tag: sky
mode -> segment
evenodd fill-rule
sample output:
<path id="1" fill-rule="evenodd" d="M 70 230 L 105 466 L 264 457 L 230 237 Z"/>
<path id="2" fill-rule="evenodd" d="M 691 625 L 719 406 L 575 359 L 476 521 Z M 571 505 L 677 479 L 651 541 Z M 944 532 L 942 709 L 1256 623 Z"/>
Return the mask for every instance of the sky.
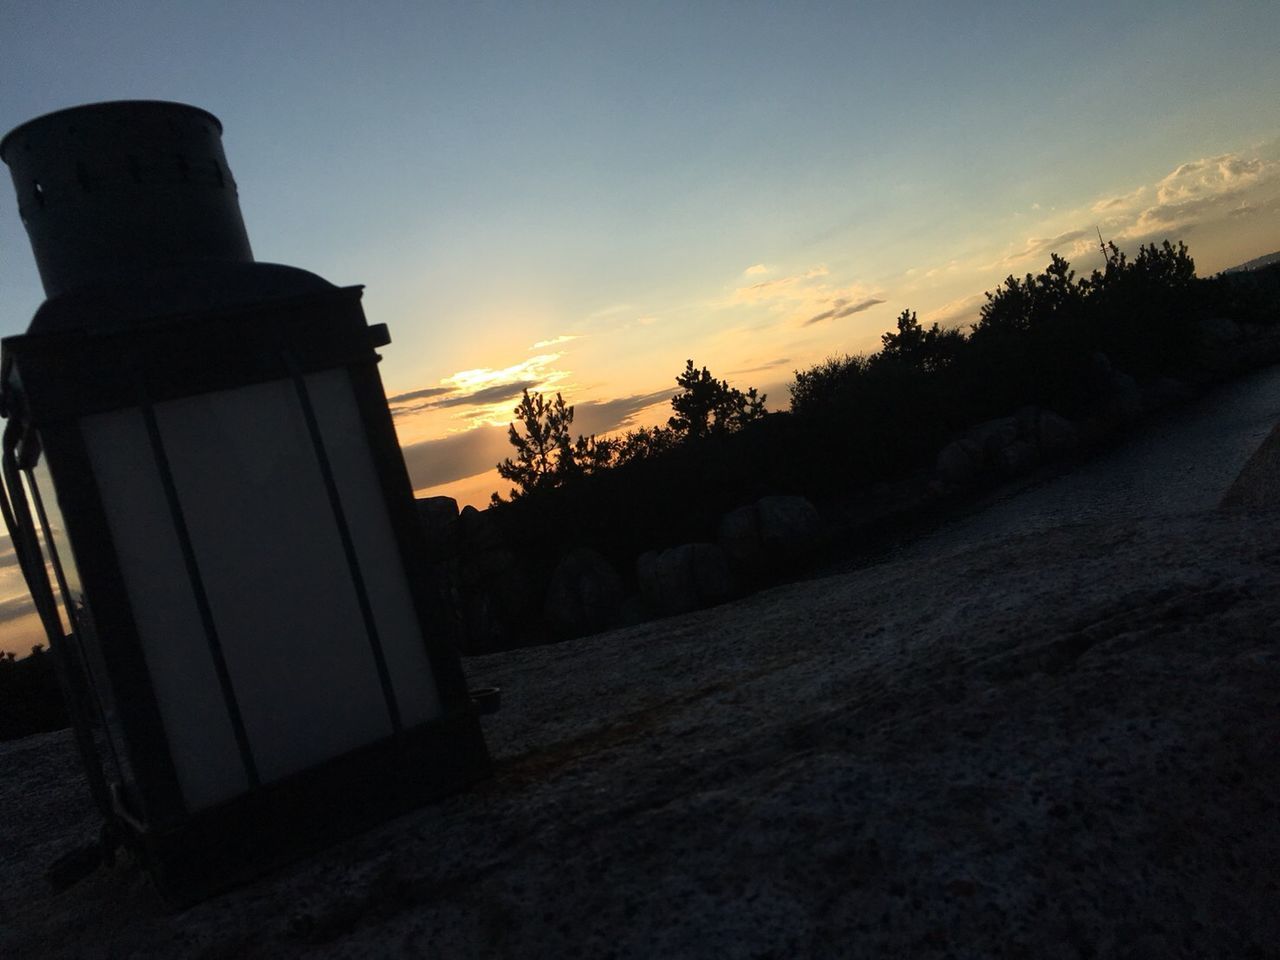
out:
<path id="1" fill-rule="evenodd" d="M 575 432 L 605 434 L 665 421 L 676 375 L 689 358 L 739 387 L 757 386 L 782 410 L 793 374 L 831 355 L 872 351 L 905 307 L 925 321 L 964 326 L 1004 276 L 1041 270 L 1055 250 L 1085 272 L 1100 264 L 1096 232 L 1128 249 L 1165 238 L 1186 240 L 1203 276 L 1280 247 L 1280 3 L 1259 2 L 891 3 L 472 3 L 84 2 L 0 0 L 0 133 L 50 110 L 107 99 L 162 99 L 192 103 L 217 115 L 256 259 L 304 267 L 339 285 L 364 284 L 367 317 L 392 329 L 380 368 L 411 477 L 419 495 L 444 493 L 481 506 L 503 485 L 491 468 L 510 452 L 505 429 L 522 389 L 561 394 L 576 407 Z M 21 333 L 44 298 L 11 188 L 0 189 L 0 336 Z M 0 566 L 0 621 L 22 615 L 22 584 L 12 564 Z"/>

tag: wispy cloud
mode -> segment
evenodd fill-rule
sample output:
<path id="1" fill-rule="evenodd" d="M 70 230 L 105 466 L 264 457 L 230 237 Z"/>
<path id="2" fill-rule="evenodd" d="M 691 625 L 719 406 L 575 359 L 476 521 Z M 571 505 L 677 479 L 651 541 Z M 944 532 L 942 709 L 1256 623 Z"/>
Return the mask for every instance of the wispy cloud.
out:
<path id="1" fill-rule="evenodd" d="M 437 402 L 433 405 L 440 408 L 458 407 L 470 405 L 477 406 L 487 405 L 509 400 L 521 395 L 526 390 L 533 389 L 539 385 L 539 380 L 522 380 L 508 383 L 501 383 L 463 394 L 455 394 Z"/>
<path id="2" fill-rule="evenodd" d="M 920 317 L 920 323 L 927 325 L 936 323 L 943 328 L 952 328 L 970 326 L 978 321 L 981 307 L 986 301 L 985 294 L 979 293 L 962 297 L 951 301 Z"/>
<path id="3" fill-rule="evenodd" d="M 743 276 L 755 276 L 765 274 L 769 272 L 769 268 L 764 263 L 758 263 L 746 268 L 743 272 Z"/>
<path id="4" fill-rule="evenodd" d="M 581 339 L 581 335 L 573 334 L 564 334 L 551 339 L 543 340 L 537 342 L 531 345 L 530 350 L 536 350 L 559 345 Z"/>
<path id="5" fill-rule="evenodd" d="M 839 319 L 859 313 L 886 301 L 882 299 L 871 297 L 850 304 L 846 298 L 838 298 L 832 302 L 831 308 L 812 317 L 805 321 L 804 326 L 808 326 L 829 320 Z"/>
<path id="6" fill-rule="evenodd" d="M 441 438 L 428 440 L 407 445 L 401 449 L 413 488 L 419 490 L 440 485 L 489 471 L 501 460 L 511 455 L 512 449 L 507 438 L 507 427 L 481 426 Z"/>
<path id="7" fill-rule="evenodd" d="M 1087 229 L 1074 229 L 1049 237 L 1036 237 L 1028 238 L 1023 248 L 1004 257 L 997 264 L 1001 266 L 1008 266 L 1030 258 L 1037 257 L 1050 253 L 1072 252 L 1076 242 L 1089 235 Z"/>
<path id="8" fill-rule="evenodd" d="M 585 401 L 574 404 L 575 414 L 572 430 L 575 436 L 579 434 L 600 436 L 624 430 L 634 425 L 637 415 L 643 410 L 660 402 L 667 402 L 676 391 L 673 384 L 672 388 L 603 401 Z"/>
<path id="9" fill-rule="evenodd" d="M 393 417 L 403 417 L 437 409 L 484 408 L 516 398 L 526 389 L 550 391 L 568 375 L 563 371 L 554 366 L 562 357 L 561 352 L 538 355 L 503 369 L 478 368 L 458 372 L 441 380 L 441 385 L 402 393 L 390 399 Z"/>
<path id="10" fill-rule="evenodd" d="M 830 271 L 824 264 L 800 272 L 735 288 L 725 306 L 764 307 L 776 318 L 771 321 L 757 321 L 742 329 L 757 331 L 777 324 L 779 318 L 784 322 L 801 328 L 825 321 L 834 320 L 854 315 L 884 302 L 882 294 L 858 283 L 840 286 L 830 282 Z"/>
<path id="11" fill-rule="evenodd" d="M 419 490 L 438 486 L 481 474 L 493 469 L 501 460 L 512 455 L 507 425 L 482 425 L 444 437 L 407 444 L 402 450 L 413 488 Z M 633 425 L 639 413 L 657 403 L 668 401 L 675 390 L 674 386 L 670 389 L 600 401 L 585 401 L 574 404 L 575 415 L 571 430 L 573 435 L 605 435 L 622 431 Z"/>
<path id="12" fill-rule="evenodd" d="M 34 603 L 29 594 L 24 594 L 0 600 L 0 623 L 6 622 L 20 618 L 34 612 Z"/>
<path id="13" fill-rule="evenodd" d="M 408 403 L 412 401 L 429 399 L 454 392 L 455 388 L 451 387 L 430 387 L 403 393 L 387 398 L 387 402 L 392 405 Z"/>
<path id="14" fill-rule="evenodd" d="M 790 357 L 785 357 L 766 362 L 758 365 L 729 371 L 729 376 L 737 376 L 761 372 L 789 365 L 793 362 Z"/>
<path id="15" fill-rule="evenodd" d="M 758 303 L 784 297 L 794 297 L 797 291 L 816 279 L 828 276 L 830 270 L 824 265 L 820 265 L 802 273 L 760 282 L 736 289 L 731 296 L 731 303 Z"/>

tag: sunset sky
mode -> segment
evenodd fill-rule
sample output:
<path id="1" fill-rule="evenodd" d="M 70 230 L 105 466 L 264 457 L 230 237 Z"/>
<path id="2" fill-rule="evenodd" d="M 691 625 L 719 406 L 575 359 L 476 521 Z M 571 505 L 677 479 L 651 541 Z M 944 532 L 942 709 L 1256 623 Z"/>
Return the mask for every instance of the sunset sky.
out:
<path id="1" fill-rule="evenodd" d="M 100 3 L 0 0 L 0 134 L 39 114 L 86 102 L 127 98 L 181 100 L 217 114 L 256 258 L 305 267 L 338 284 L 364 284 L 366 314 L 393 331 L 381 370 L 415 487 L 482 505 L 501 483 L 490 468 L 509 451 L 504 430 L 522 388 L 562 393 L 577 409 L 576 431 L 604 433 L 665 420 L 675 375 L 689 357 L 740 387 L 759 386 L 782 409 L 792 374 L 832 354 L 873 350 L 904 306 L 947 325 L 972 322 L 984 292 L 1009 274 L 1040 270 L 1056 250 L 1085 272 L 1099 264 L 1096 229 L 1128 249 L 1148 240 L 1185 239 L 1203 276 L 1280 247 L 1280 3 L 1251 2 L 715 4 L 502 3 Z M 44 297 L 7 179 L 0 193 L 0 334 L 20 333 Z M 0 566 L 0 618 L 21 608 L 22 588 L 14 566 Z"/>

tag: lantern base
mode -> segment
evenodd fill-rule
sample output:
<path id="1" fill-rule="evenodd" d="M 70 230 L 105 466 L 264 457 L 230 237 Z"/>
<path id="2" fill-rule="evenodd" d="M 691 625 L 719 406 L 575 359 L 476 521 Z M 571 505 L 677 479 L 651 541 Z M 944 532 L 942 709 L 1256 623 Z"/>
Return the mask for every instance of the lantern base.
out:
<path id="1" fill-rule="evenodd" d="M 430 723 L 352 752 L 199 813 L 175 827 L 163 830 L 150 829 L 135 835 L 145 863 L 167 905 L 182 909 L 427 803 L 458 792 L 490 775 L 489 758 L 475 714 Z"/>

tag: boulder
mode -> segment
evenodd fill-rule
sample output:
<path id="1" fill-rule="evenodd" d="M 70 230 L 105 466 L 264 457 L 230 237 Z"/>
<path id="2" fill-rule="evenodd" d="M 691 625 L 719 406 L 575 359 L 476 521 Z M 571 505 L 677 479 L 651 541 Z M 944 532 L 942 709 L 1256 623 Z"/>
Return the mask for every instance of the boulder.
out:
<path id="1" fill-rule="evenodd" d="M 1079 432 L 1075 424 L 1063 417 L 1049 410 L 1043 410 L 1037 425 L 1037 443 L 1041 458 L 1050 459 L 1062 456 L 1074 449 L 1080 442 Z"/>
<path id="2" fill-rule="evenodd" d="M 461 603 L 465 637 L 463 647 L 469 654 L 504 648 L 515 635 L 537 620 L 539 598 L 513 552 L 506 544 L 496 523 L 486 512 L 467 506 L 460 513 L 458 523 L 459 554 L 457 580 L 457 590 Z"/>
<path id="3" fill-rule="evenodd" d="M 781 568 L 809 553 L 819 540 L 822 527 L 820 515 L 812 503 L 801 496 L 772 496 L 763 498 L 751 505 L 734 510 L 723 517 L 718 528 L 717 541 L 734 569 L 751 574 L 757 574 Z"/>
<path id="4" fill-rule="evenodd" d="M 1197 324 L 1197 331 L 1202 341 L 1212 344 L 1230 344 L 1240 340 L 1242 333 L 1240 325 L 1234 320 L 1223 317 L 1213 317 L 1200 320 Z"/>
<path id="5" fill-rule="evenodd" d="M 718 527 L 717 540 L 729 561 L 736 569 L 756 571 L 765 567 L 766 554 L 760 540 L 757 507 L 753 504 L 733 510 L 723 516 Z"/>
<path id="6" fill-rule="evenodd" d="M 1003 417 L 980 423 L 966 432 L 965 438 L 976 444 L 982 450 L 984 463 L 995 469 L 1000 469 L 1001 457 L 1001 450 L 1019 438 L 1018 423 L 1016 417 Z"/>
<path id="7" fill-rule="evenodd" d="M 617 617 L 623 593 L 621 579 L 611 565 L 597 552 L 588 548 L 577 548 L 568 553 L 557 565 L 552 574 L 544 604 L 544 614 L 549 626 L 559 635 L 573 637 L 600 632 L 613 624 Z"/>
<path id="8" fill-rule="evenodd" d="M 659 615 L 670 615 L 689 611 L 701 606 L 722 602 L 732 595 L 734 586 L 727 558 L 719 545 L 695 542 L 660 551 L 648 551 L 637 559 L 637 578 L 642 599 L 649 608 Z"/>
<path id="9" fill-rule="evenodd" d="M 431 561 L 437 562 L 456 557 L 459 551 L 459 512 L 456 500 L 451 497 L 437 496 L 417 499 L 416 505 L 420 522 L 424 532 Z"/>
<path id="10" fill-rule="evenodd" d="M 798 496 L 770 496 L 757 501 L 756 508 L 760 541 L 767 553 L 789 560 L 809 552 L 817 542 L 822 528 L 821 519 L 816 507 L 806 498 Z"/>
<path id="11" fill-rule="evenodd" d="M 949 485 L 956 486 L 965 486 L 974 480 L 981 472 L 983 463 L 982 449 L 974 440 L 963 438 L 947 445 L 939 452 L 936 462 L 936 472 L 940 480 Z"/>
<path id="12" fill-rule="evenodd" d="M 1141 391 L 1133 377 L 1120 371 L 1112 370 L 1108 377 L 1106 387 L 1108 413 L 1125 424 L 1131 424 L 1141 417 L 1143 410 L 1143 399 Z"/>
<path id="13" fill-rule="evenodd" d="M 1010 477 L 1015 476 L 1028 472 L 1034 468 L 1038 461 L 1038 453 L 1035 443 L 1029 440 L 1018 438 L 993 452 L 993 459 L 998 470 L 1005 476 Z"/>

